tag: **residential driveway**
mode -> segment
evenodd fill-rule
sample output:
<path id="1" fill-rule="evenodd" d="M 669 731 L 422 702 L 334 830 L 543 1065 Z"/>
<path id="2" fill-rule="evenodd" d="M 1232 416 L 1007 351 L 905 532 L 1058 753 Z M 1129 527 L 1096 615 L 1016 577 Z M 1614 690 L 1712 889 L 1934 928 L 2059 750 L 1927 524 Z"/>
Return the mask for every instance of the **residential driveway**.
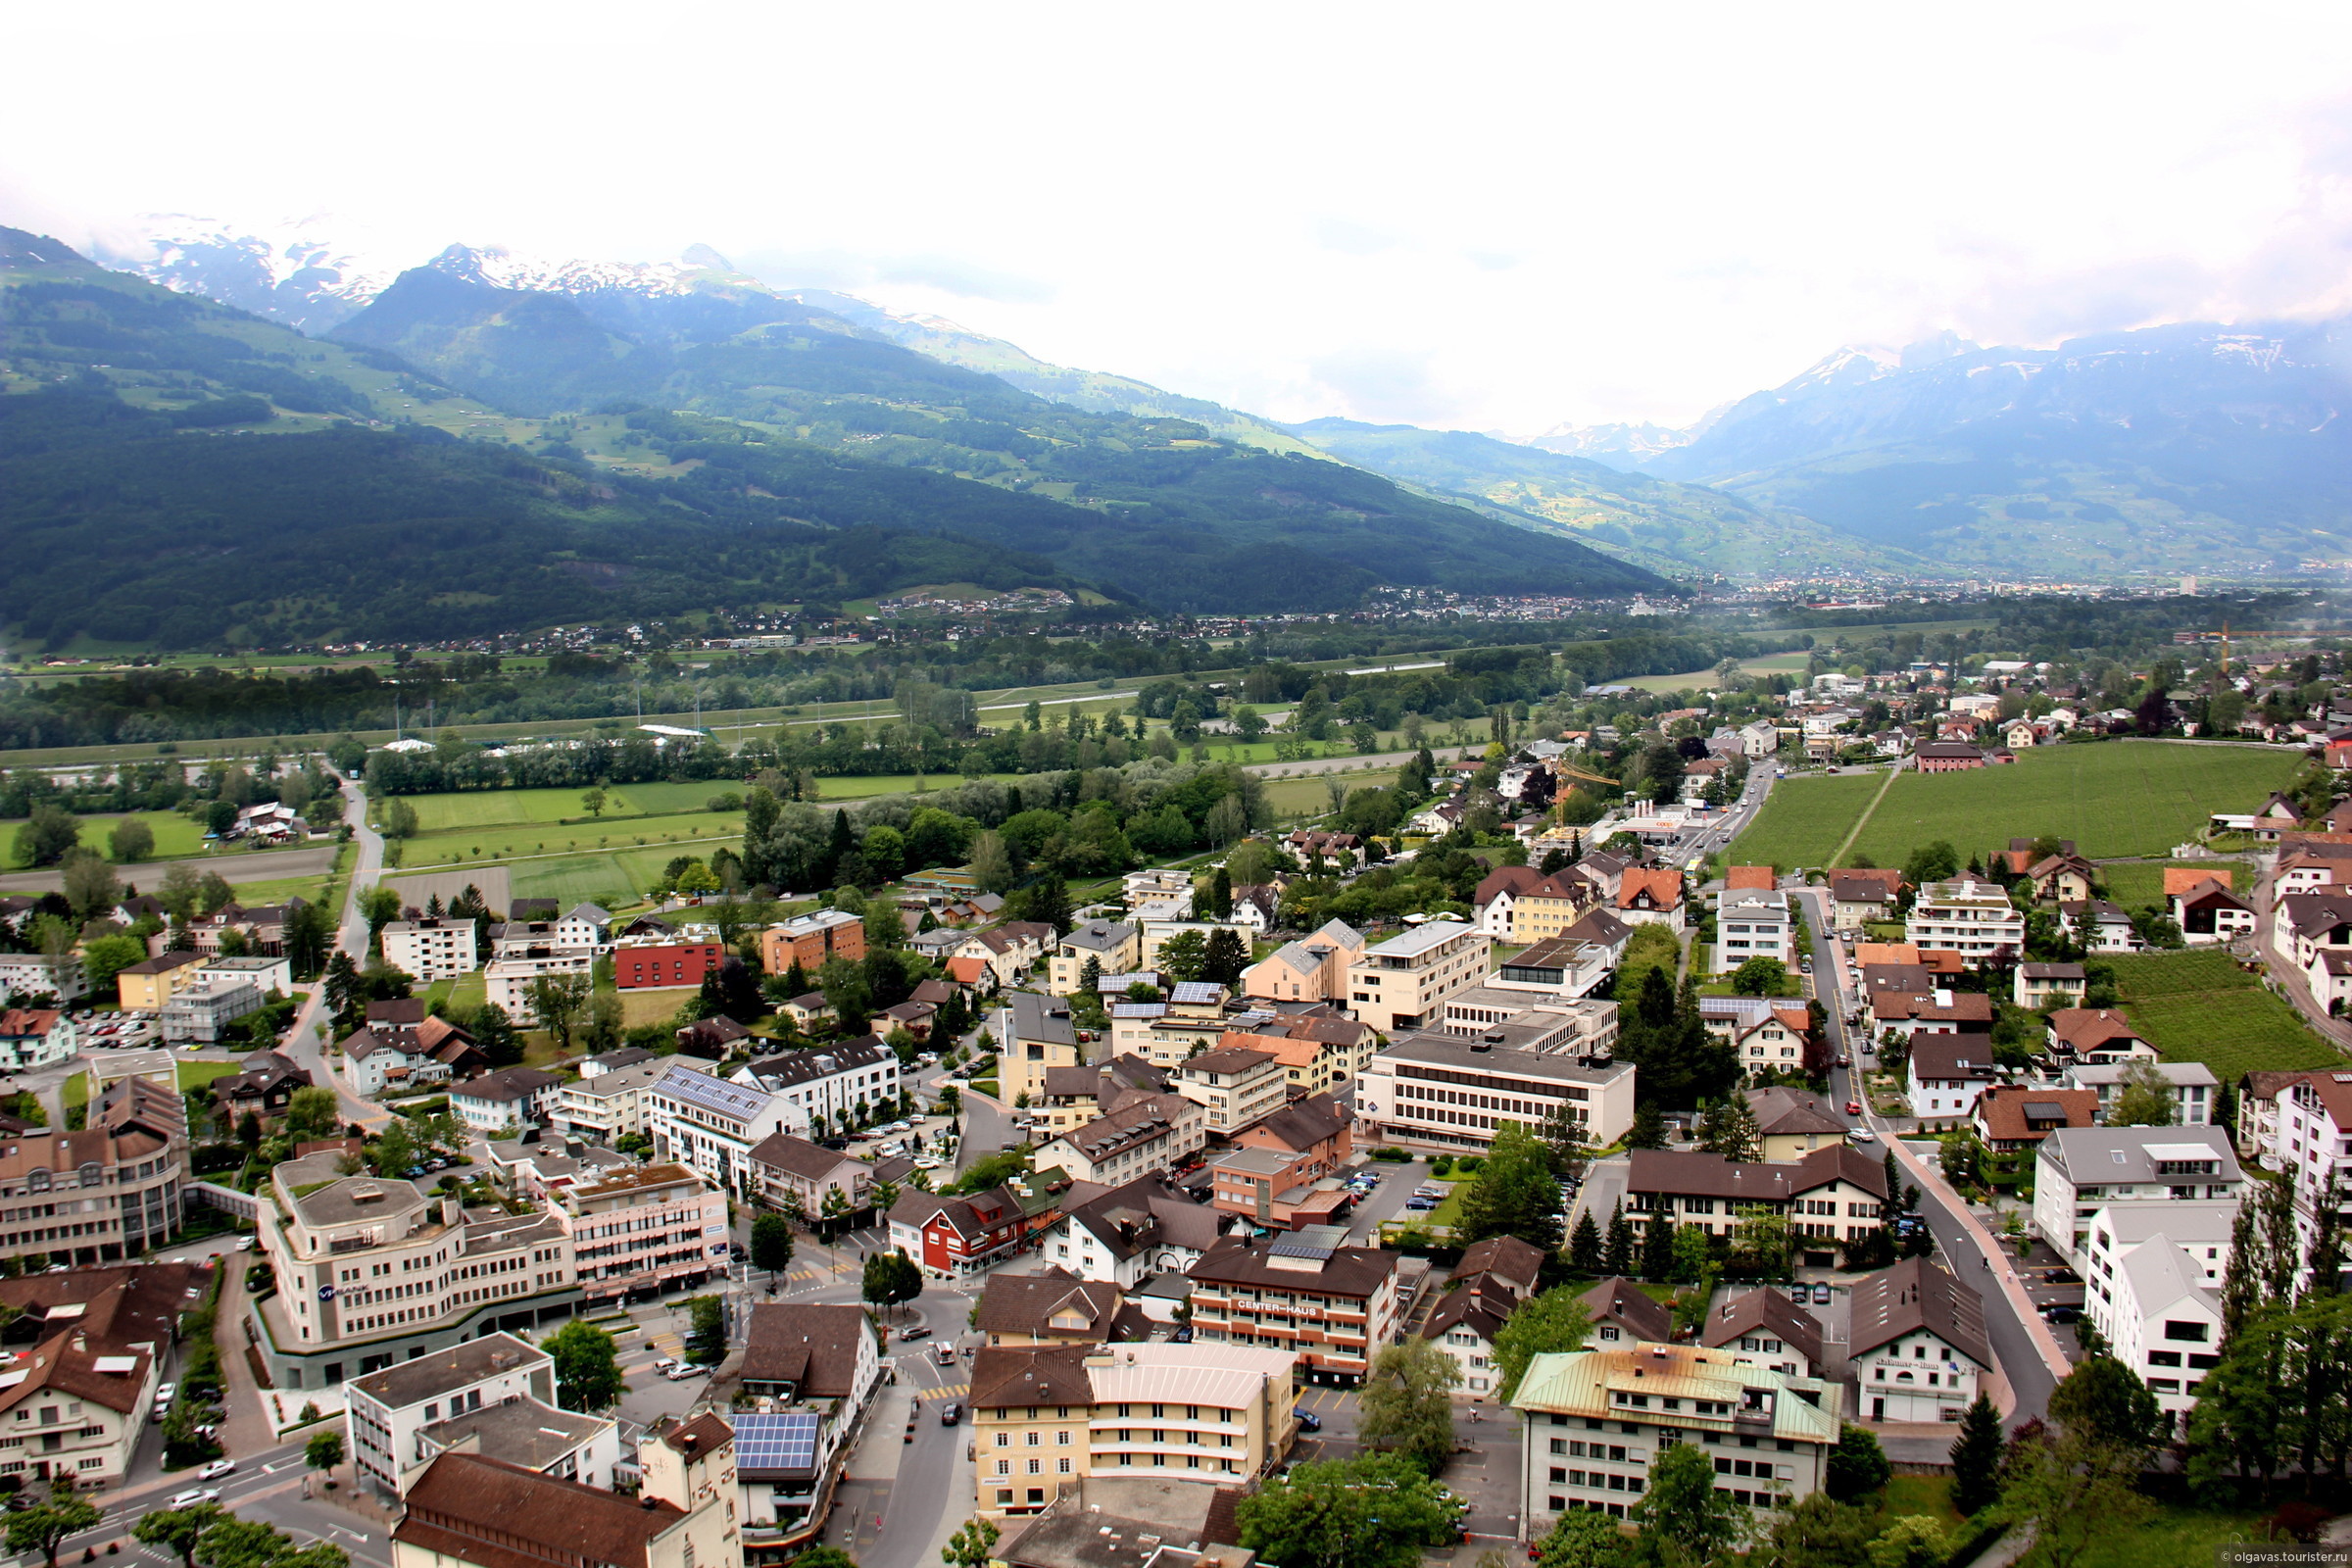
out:
<path id="1" fill-rule="evenodd" d="M 1569 1229 L 1571 1236 L 1582 1215 L 1589 1212 L 1604 1241 L 1613 1209 L 1626 1194 L 1630 1171 L 1630 1156 L 1618 1155 L 1592 1162 L 1569 1218 Z"/>

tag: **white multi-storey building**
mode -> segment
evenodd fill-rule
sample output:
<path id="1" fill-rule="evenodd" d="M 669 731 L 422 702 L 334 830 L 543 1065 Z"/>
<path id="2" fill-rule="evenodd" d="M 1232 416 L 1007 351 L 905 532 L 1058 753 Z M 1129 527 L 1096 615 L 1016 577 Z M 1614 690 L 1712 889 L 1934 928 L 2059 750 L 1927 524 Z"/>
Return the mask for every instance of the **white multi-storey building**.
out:
<path id="1" fill-rule="evenodd" d="M 2223 1337 L 2218 1290 L 2230 1255 L 2237 1202 L 2201 1200 L 2121 1204 L 2098 1208 L 2086 1226 L 2081 1270 L 2085 1284 L 2085 1314 L 2119 1360 L 2138 1373 L 2171 1420 L 2184 1421 L 2204 1373 L 2217 1364 Z"/>
<path id="2" fill-rule="evenodd" d="M 2184 1126 L 2210 1126 L 2220 1084 L 2212 1069 L 2201 1062 L 2091 1062 L 2069 1065 L 2063 1072 L 2064 1087 L 2094 1090 L 2098 1094 L 2099 1120 L 2106 1120 L 2128 1075 L 2135 1065 L 2152 1070 L 2164 1085 L 2178 1123 Z"/>
<path id="3" fill-rule="evenodd" d="M 1348 968 L 1349 1004 L 1357 1019 L 1382 1033 L 1435 1026 L 1442 1004 L 1456 992 L 1477 983 L 1485 970 L 1492 940 L 1469 924 L 1449 918 L 1435 919 L 1366 950 Z"/>
<path id="4" fill-rule="evenodd" d="M 590 1178 L 552 1190 L 552 1214 L 571 1242 L 576 1280 L 589 1302 L 699 1281 L 715 1271 L 724 1272 L 729 1253 L 726 1197 L 683 1165 L 660 1163 Z"/>
<path id="5" fill-rule="evenodd" d="M 829 1127 L 845 1127 L 853 1120 L 896 1114 L 901 1093 L 901 1065 L 894 1051 L 870 1034 L 860 1039 L 817 1049 L 784 1053 L 751 1061 L 730 1076 L 733 1083 L 772 1094 L 789 1105 L 804 1130 L 821 1116 Z"/>
<path id="6" fill-rule="evenodd" d="M 440 1451 L 467 1444 L 503 1461 L 590 1486 L 610 1487 L 620 1447 L 615 1422 L 557 1408 L 553 1359 L 534 1346 L 502 1331 L 351 1380 L 346 1386 L 346 1440 L 360 1483 L 385 1497 L 399 1497 L 406 1490 L 405 1481 Z"/>
<path id="7" fill-rule="evenodd" d="M 2079 1270 L 2090 1219 L 2100 1211 L 2133 1205 L 2167 1206 L 2190 1201 L 2239 1201 L 2245 1179 L 2225 1131 L 2212 1127 L 2114 1127 L 2059 1128 L 2043 1139 L 2036 1152 L 2033 1223 L 2034 1231 Z"/>
<path id="8" fill-rule="evenodd" d="M 759 1194 L 760 1174 L 750 1156 L 754 1148 L 778 1131 L 805 1137 L 808 1118 L 782 1097 L 756 1086 L 745 1086 L 673 1061 L 644 1093 L 645 1117 L 656 1159 L 684 1163 L 724 1192 L 750 1202 Z"/>
<path id="9" fill-rule="evenodd" d="M 1993 1367 L 1979 1295 L 1930 1259 L 1911 1258 L 1868 1276 L 1853 1290 L 1849 1317 L 1849 1354 L 1862 1416 L 1871 1421 L 1957 1421 L 1978 1394 L 1980 1377 Z"/>
<path id="10" fill-rule="evenodd" d="M 2293 1185 L 2297 1227 L 2307 1253 L 2319 1231 L 2322 1217 L 2332 1211 L 2339 1225 L 2352 1223 L 2352 1072 L 2328 1070 L 2304 1073 L 2272 1094 L 2273 1111 L 2264 1121 L 2266 1141 L 2259 1151 L 2263 1165 L 2286 1175 Z"/>
<path id="11" fill-rule="evenodd" d="M 1789 896 L 1786 891 L 1744 888 L 1727 891 L 1720 897 L 1716 913 L 1717 929 L 1713 967 L 1717 973 L 1729 973 L 1750 958 L 1771 958 L 1793 970 L 1797 961 L 1794 915 L 1789 906 Z"/>
<path id="12" fill-rule="evenodd" d="M 456 1197 L 429 1196 L 405 1179 L 341 1175 L 338 1154 L 322 1153 L 281 1163 L 271 1171 L 271 1192 L 259 1206 L 260 1247 L 273 1269 L 276 1291 L 248 1307 L 252 1339 L 277 1388 L 326 1388 L 499 1329 L 528 1330 L 549 1318 L 568 1315 L 578 1301 L 569 1241 L 552 1215 L 542 1212 L 470 1219 Z"/>
<path id="13" fill-rule="evenodd" d="M 1920 948 L 1956 952 L 1971 962 L 1980 962 L 2002 950 L 2023 953 L 2026 933 L 2025 918 L 1999 884 L 1964 879 L 1928 883 L 1918 891 L 1906 927 L 1906 940 Z"/>
<path id="14" fill-rule="evenodd" d="M 1642 1503 L 1655 1454 L 1681 1442 L 1694 1445 L 1712 1460 L 1718 1492 L 1760 1516 L 1821 1491 L 1828 1453 L 1839 1441 L 1838 1387 L 1740 1360 L 1732 1351 L 1682 1345 L 1634 1343 L 1617 1347 L 1535 1355 L 1510 1401 L 1522 1417 L 1520 1517 L 1528 1540 L 1540 1540 L 1570 1510 L 1587 1510 L 1621 1520 Z"/>
<path id="15" fill-rule="evenodd" d="M 387 923 L 380 934 L 385 962 L 423 983 L 457 976 L 476 969 L 476 920 L 429 917 L 416 920 L 398 920 Z"/>

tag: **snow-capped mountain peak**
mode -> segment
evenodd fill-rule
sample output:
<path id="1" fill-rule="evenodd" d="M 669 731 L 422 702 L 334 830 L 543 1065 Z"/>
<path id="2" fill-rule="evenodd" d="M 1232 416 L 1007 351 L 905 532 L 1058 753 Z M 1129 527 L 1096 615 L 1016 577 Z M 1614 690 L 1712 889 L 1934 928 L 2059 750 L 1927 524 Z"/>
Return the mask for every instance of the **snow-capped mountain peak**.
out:
<path id="1" fill-rule="evenodd" d="M 331 239 L 351 226 L 325 214 L 257 225 L 236 224 L 191 215 L 159 213 L 140 220 L 127 233 L 93 244 L 98 259 L 178 292 L 200 294 L 315 333 L 325 331 L 361 309 L 387 285 L 400 269 Z"/>
<path id="2" fill-rule="evenodd" d="M 694 277 L 707 269 L 680 263 L 639 264 L 577 260 L 555 261 L 519 255 L 501 247 L 476 247 L 453 243 L 428 264 L 435 270 L 501 289 L 572 295 L 620 292 L 652 297 L 674 297 L 692 292 Z"/>

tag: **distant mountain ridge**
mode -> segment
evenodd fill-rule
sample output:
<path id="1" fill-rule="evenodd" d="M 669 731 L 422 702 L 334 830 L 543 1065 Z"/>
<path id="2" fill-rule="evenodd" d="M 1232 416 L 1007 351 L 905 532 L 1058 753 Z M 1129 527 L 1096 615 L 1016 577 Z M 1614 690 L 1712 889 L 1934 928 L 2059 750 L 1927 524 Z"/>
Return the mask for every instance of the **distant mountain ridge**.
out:
<path id="1" fill-rule="evenodd" d="M 399 275 L 325 338 L 92 264 L 54 239 L 0 227 L 0 614 L 35 636 L 155 636 L 171 646 L 463 633 L 535 626 L 578 584 L 576 614 L 635 616 L 846 601 L 921 585 L 1050 586 L 1176 611 L 1348 610 L 1380 585 L 1603 598 L 1675 592 L 1662 577 L 1573 542 L 1510 525 L 1319 456 L 1270 453 L 1215 438 L 1193 421 L 1075 410 L 904 347 L 807 303 L 706 265 L 655 278 L 572 272 L 564 292 L 504 285 L 544 280 L 492 254 L 455 249 Z M 302 549 L 271 552 L 271 534 L 291 529 Z"/>
<path id="2" fill-rule="evenodd" d="M 2352 401 L 2352 320 L 2235 325 L 2188 322 L 2076 338 L 2049 350 L 1980 346 L 1949 334 L 1897 351 L 1866 345 L 1841 349 L 1779 387 L 1740 399 L 1688 434 L 1638 456 L 1585 449 L 1612 466 L 1721 489 L 1760 505 L 1800 513 L 1841 533 L 1955 566 L 2065 575 L 2237 569 L 2281 571 L 2352 560 L 2352 431 L 2338 416 Z"/>

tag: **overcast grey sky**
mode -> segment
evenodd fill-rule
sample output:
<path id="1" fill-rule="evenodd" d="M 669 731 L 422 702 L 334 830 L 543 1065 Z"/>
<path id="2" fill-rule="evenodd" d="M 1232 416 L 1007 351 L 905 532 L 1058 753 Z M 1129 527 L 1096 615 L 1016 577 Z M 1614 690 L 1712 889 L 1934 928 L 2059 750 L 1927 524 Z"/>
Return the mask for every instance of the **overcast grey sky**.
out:
<path id="1" fill-rule="evenodd" d="M 1901 343 L 1950 327 L 1982 341 L 2026 342 L 2169 319 L 2335 313 L 2352 307 L 2352 7 L 2332 5 L 731 5 L 487 4 L 154 6 L 130 3 L 19 12 L 0 120 L 0 220 L 85 241 L 140 213 L 180 212 L 259 223 L 323 212 L 400 266 L 457 240 L 552 255 L 661 261 L 705 241 L 774 282 L 823 283 L 1014 340 L 1036 354 L 1294 419 L 1331 415 L 1529 434 L 1563 420 L 1688 420 L 1716 403 L 1785 379 L 1843 342 Z"/>

